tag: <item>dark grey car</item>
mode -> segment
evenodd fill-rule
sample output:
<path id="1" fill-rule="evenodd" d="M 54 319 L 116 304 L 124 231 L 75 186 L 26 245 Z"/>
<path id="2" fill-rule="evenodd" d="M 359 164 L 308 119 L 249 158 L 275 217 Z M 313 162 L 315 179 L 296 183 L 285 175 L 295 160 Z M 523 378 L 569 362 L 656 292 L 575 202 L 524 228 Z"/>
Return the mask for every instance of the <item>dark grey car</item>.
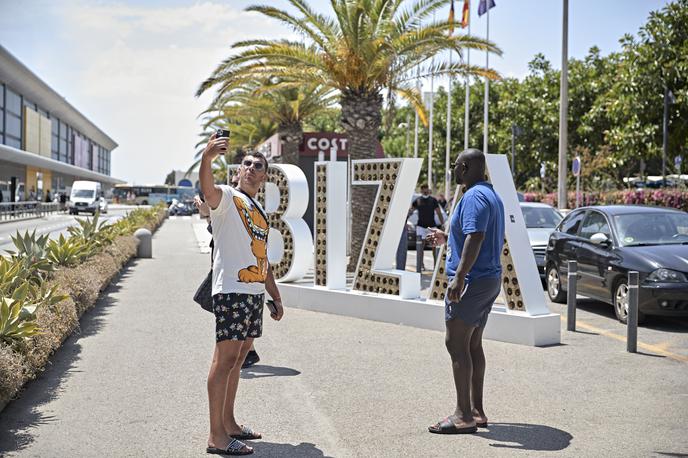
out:
<path id="1" fill-rule="evenodd" d="M 579 273 L 578 292 L 582 295 L 612 304 L 618 319 L 625 323 L 628 309 L 628 292 L 627 275 L 630 270 L 638 271 L 640 277 L 639 300 L 639 322 L 646 315 L 688 316 L 688 212 L 665 208 L 629 205 L 625 206 L 605 206 L 580 208 L 569 213 L 550 236 L 546 254 L 547 289 L 550 299 L 555 302 L 564 302 L 566 296 L 564 279 L 568 271 L 567 264 L 569 260 L 577 260 Z"/>

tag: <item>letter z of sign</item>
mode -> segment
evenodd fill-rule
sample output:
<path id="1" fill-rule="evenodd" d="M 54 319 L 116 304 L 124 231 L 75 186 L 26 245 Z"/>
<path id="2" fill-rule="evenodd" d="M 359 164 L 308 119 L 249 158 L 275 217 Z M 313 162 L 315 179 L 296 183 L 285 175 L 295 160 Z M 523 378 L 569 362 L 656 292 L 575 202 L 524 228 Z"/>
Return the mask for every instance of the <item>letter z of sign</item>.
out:
<path id="1" fill-rule="evenodd" d="M 395 269 L 396 253 L 411 201 L 421 168 L 422 159 L 414 158 L 401 159 L 357 160 L 352 161 L 352 185 L 378 185 L 378 191 L 355 273 L 353 288 L 362 291 L 398 295 L 406 300 L 420 297 L 420 277 L 418 273 Z"/>

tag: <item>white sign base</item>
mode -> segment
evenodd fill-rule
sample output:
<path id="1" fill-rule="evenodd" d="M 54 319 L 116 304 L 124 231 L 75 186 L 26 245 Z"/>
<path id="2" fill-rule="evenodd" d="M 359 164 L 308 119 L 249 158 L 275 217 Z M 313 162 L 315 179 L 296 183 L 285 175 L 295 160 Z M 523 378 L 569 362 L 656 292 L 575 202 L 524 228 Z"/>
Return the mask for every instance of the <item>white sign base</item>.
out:
<path id="1" fill-rule="evenodd" d="M 436 301 L 402 299 L 398 296 L 367 293 L 354 290 L 330 290 L 323 287 L 316 287 L 308 282 L 301 283 L 280 283 L 279 287 L 284 306 L 295 308 L 415 327 L 445 332 L 444 305 Z M 558 314 L 548 314 L 533 316 L 520 312 L 507 311 L 504 306 L 494 305 L 483 336 L 488 339 L 530 346 L 548 346 L 560 343 L 560 319 Z"/>

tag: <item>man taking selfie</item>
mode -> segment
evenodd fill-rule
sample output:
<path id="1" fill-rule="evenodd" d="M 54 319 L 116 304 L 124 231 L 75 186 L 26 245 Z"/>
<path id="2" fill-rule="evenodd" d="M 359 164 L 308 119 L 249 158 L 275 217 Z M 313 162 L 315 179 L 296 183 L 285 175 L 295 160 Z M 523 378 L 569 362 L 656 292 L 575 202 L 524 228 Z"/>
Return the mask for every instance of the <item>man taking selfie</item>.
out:
<path id="1" fill-rule="evenodd" d="M 267 175 L 267 161 L 261 153 L 248 154 L 244 158 L 238 172 L 239 182 L 236 188 L 224 185 L 215 185 L 211 167 L 213 160 L 220 154 L 226 153 L 229 139 L 216 133 L 210 139 L 203 153 L 199 172 L 200 186 L 210 210 L 213 228 L 214 252 L 212 285 L 213 305 L 216 321 L 216 343 L 207 383 L 209 403 L 210 431 L 206 452 L 214 454 L 233 455 L 245 455 L 253 453 L 253 449 L 241 441 L 261 438 L 260 434 L 237 422 L 234 413 L 235 400 L 240 376 L 241 366 L 254 340 L 262 335 L 262 315 L 265 290 L 274 299 L 275 309 L 270 316 L 279 322 L 283 315 L 281 300 L 267 257 L 267 248 L 269 228 L 264 210 L 254 199 Z"/>

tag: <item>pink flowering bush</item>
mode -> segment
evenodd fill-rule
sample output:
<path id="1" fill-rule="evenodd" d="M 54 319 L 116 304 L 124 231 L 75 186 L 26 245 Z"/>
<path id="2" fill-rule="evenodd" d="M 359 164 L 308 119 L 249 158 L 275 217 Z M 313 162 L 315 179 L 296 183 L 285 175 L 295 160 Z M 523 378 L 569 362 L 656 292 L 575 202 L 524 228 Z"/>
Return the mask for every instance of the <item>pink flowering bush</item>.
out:
<path id="1" fill-rule="evenodd" d="M 627 205 L 649 205 L 680 209 L 684 211 L 688 211 L 688 191 L 682 189 L 667 188 L 658 190 L 649 189 L 627 190 L 620 191 L 600 192 L 581 192 L 580 205 L 583 206 L 624 204 Z M 542 202 L 553 206 L 557 206 L 557 193 L 551 193 L 545 194 L 532 192 L 528 192 L 524 194 L 525 202 Z M 568 192 L 568 208 L 574 208 L 576 200 L 575 192 Z"/>

